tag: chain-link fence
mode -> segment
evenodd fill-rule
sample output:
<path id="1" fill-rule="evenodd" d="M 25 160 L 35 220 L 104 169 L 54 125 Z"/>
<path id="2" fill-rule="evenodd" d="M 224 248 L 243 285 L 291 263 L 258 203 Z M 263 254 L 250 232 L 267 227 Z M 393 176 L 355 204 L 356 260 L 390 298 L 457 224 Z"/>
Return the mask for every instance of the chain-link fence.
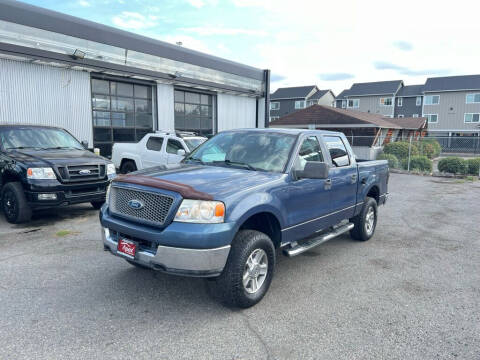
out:
<path id="1" fill-rule="evenodd" d="M 369 160 L 380 159 L 384 159 L 388 160 L 391 168 L 397 168 L 410 171 L 431 172 L 447 172 L 460 173 L 464 175 L 479 175 L 478 169 L 480 161 L 480 138 L 477 134 L 470 136 L 422 136 L 418 134 L 407 136 L 393 137 L 392 134 L 385 133 L 377 136 L 354 136 L 346 135 L 349 141 L 357 158 Z M 438 166 L 441 159 L 446 157 L 450 158 L 454 156 L 460 165 L 452 170 L 447 167 L 443 169 Z"/>

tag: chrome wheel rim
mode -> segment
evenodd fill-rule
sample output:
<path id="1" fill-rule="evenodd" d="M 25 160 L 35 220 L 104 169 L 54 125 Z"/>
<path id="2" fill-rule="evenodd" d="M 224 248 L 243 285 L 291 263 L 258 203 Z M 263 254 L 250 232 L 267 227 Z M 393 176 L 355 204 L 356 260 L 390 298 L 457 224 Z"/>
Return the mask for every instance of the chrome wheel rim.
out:
<path id="1" fill-rule="evenodd" d="M 268 258 L 266 252 L 262 249 L 255 249 L 248 258 L 244 269 L 242 282 L 245 290 L 248 294 L 253 294 L 259 291 L 266 279 L 268 271 Z"/>
<path id="2" fill-rule="evenodd" d="M 369 208 L 366 215 L 365 224 L 365 230 L 368 235 L 370 235 L 373 233 L 375 222 L 375 212 L 373 208 L 374 207 L 369 207 Z"/>

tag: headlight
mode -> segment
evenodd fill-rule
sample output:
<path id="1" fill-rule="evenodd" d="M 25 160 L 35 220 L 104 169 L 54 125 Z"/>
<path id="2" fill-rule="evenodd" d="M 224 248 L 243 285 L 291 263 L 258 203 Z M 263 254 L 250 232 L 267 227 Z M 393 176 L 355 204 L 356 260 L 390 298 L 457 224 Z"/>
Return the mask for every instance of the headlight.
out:
<path id="1" fill-rule="evenodd" d="M 225 212 L 225 206 L 222 202 L 216 201 L 206 201 L 198 200 L 184 199 L 181 204 L 173 221 L 181 222 L 200 223 L 223 223 Z"/>
<path id="2" fill-rule="evenodd" d="M 107 175 L 115 175 L 116 173 L 115 165 L 113 163 L 109 163 L 108 165 L 107 163 Z"/>
<path id="3" fill-rule="evenodd" d="M 56 175 L 51 167 L 46 167 L 48 168 L 28 168 L 27 171 L 27 178 L 32 179 L 56 179 Z"/>

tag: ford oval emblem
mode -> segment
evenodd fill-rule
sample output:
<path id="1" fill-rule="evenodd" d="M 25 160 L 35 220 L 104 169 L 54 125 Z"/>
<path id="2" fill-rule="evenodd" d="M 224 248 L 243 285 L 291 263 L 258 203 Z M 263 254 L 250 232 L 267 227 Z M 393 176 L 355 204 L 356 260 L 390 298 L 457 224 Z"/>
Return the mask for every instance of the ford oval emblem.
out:
<path id="1" fill-rule="evenodd" d="M 144 206 L 143 202 L 142 202 L 139 200 L 133 199 L 128 201 L 128 206 L 133 209 L 138 210 L 142 209 Z"/>
<path id="2" fill-rule="evenodd" d="M 87 175 L 91 174 L 91 171 L 87 169 L 83 169 L 79 171 L 79 174 L 82 175 Z"/>

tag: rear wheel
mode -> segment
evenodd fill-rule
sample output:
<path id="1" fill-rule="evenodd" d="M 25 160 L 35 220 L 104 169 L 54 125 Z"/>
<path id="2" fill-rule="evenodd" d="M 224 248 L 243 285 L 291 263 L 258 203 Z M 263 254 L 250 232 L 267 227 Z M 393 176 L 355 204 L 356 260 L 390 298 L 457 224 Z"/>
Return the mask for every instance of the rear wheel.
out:
<path id="1" fill-rule="evenodd" d="M 377 203 L 374 198 L 367 197 L 365 201 L 362 209 L 360 213 L 356 216 L 349 220 L 354 223 L 354 228 L 350 232 L 352 238 L 356 240 L 362 241 L 366 241 L 370 239 L 374 234 L 377 222 L 377 216 L 378 212 Z"/>
<path id="2" fill-rule="evenodd" d="M 2 192 L 2 208 L 5 215 L 6 220 L 10 223 L 16 224 L 26 222 L 30 220 L 32 215 L 32 211 L 30 207 L 27 202 L 22 186 L 20 182 L 11 182 L 3 186 Z"/>
<path id="3" fill-rule="evenodd" d="M 126 174 L 137 170 L 137 168 L 135 162 L 131 160 L 127 160 L 123 162 L 121 166 L 120 171 L 122 174 Z"/>
<path id="4" fill-rule="evenodd" d="M 275 250 L 271 239 L 263 233 L 252 230 L 242 230 L 236 235 L 225 267 L 221 275 L 215 280 L 217 293 L 222 301 L 228 305 L 245 308 L 251 307 L 259 302 L 267 292 L 273 277 L 275 262 Z"/>

